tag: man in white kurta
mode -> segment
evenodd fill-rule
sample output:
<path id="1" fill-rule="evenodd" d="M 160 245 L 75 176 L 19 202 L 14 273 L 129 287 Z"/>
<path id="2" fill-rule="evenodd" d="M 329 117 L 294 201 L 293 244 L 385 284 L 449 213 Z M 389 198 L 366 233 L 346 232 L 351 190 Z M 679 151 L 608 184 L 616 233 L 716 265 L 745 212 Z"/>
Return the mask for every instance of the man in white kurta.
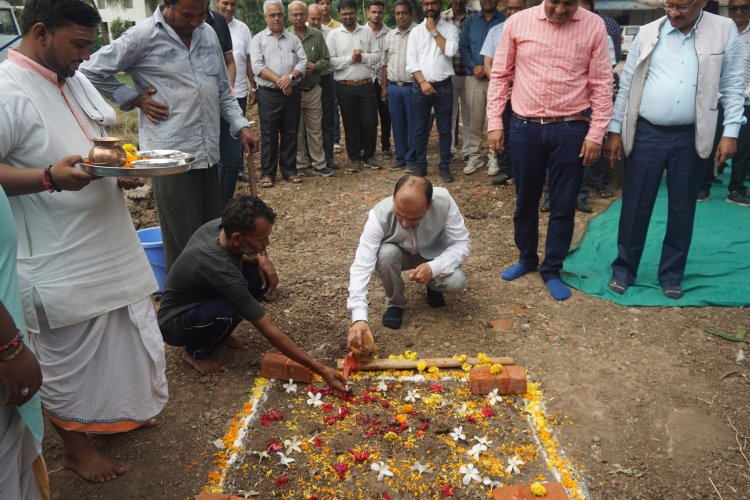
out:
<path id="1" fill-rule="evenodd" d="M 70 23 L 52 28 L 39 21 L 25 34 L 21 44 L 0 67 L 0 183 L 9 196 L 18 235 L 18 270 L 23 308 L 31 346 L 42 368 L 45 381 L 39 393 L 47 415 L 61 436 L 65 447 L 64 465 L 93 482 L 106 481 L 125 471 L 125 467 L 95 450 L 84 433 L 112 433 L 133 430 L 159 414 L 167 400 L 164 351 L 150 295 L 158 288 L 134 229 L 117 179 L 83 179 L 74 173 L 72 164 L 92 148 L 91 138 L 106 135 L 103 124 L 113 113 L 86 79 L 76 71 L 79 62 L 87 58 L 95 29 Z M 51 174 L 41 169 L 51 164 Z"/>

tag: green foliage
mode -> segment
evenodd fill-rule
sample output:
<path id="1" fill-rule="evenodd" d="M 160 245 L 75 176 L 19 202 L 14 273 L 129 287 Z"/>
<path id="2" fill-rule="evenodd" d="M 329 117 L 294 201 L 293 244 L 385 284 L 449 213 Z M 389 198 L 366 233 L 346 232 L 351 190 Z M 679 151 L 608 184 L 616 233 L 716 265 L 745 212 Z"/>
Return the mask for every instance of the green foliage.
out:
<path id="1" fill-rule="evenodd" d="M 111 34 L 112 40 L 116 40 L 129 28 L 135 24 L 135 22 L 130 20 L 124 19 L 118 17 L 111 21 L 109 29 Z"/>

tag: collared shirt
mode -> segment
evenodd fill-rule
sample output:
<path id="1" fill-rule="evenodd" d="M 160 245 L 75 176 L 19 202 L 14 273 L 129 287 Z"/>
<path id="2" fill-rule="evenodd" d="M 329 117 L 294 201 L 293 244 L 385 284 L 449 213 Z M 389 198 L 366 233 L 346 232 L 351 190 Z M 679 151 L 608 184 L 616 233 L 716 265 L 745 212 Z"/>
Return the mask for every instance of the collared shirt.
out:
<path id="1" fill-rule="evenodd" d="M 361 80 L 374 78 L 374 70 L 380 61 L 380 55 L 378 44 L 370 30 L 361 25 L 357 24 L 351 33 L 343 25 L 331 31 L 327 39 L 328 48 L 331 58 L 330 65 L 334 72 L 334 79 L 338 81 L 343 80 Z M 355 64 L 352 60 L 352 51 L 356 48 L 362 49 L 362 57 L 361 62 Z"/>
<path id="2" fill-rule="evenodd" d="M 174 149 L 196 155 L 196 163 L 193 168 L 206 168 L 219 162 L 219 118 L 229 122 L 232 136 L 237 136 L 241 128 L 249 126 L 235 97 L 231 95 L 226 68 L 218 39 L 214 31 L 204 23 L 193 31 L 189 49 L 162 16 L 161 9 L 157 8 L 153 15 L 127 31 L 119 38 L 95 53 L 79 69 L 96 87 L 100 92 L 109 97 L 123 110 L 133 109 L 132 101 L 150 87 L 157 89 L 152 98 L 169 106 L 169 118 L 154 124 L 139 110 L 139 145 L 141 149 Z M 115 75 L 122 70 L 131 76 L 135 89 L 120 82 Z"/>
<path id="3" fill-rule="evenodd" d="M 385 39 L 388 33 L 392 30 L 382 22 L 381 28 L 377 35 L 374 32 L 368 22 L 365 26 L 372 32 L 377 42 L 379 51 L 381 55 L 381 59 L 375 68 L 375 78 L 379 81 L 382 75 L 383 58 L 382 57 Z"/>
<path id="4" fill-rule="evenodd" d="M 300 88 L 309 89 L 313 87 L 319 83 L 321 74 L 327 71 L 329 66 L 330 58 L 326 42 L 321 31 L 311 27 L 306 27 L 306 31 L 305 35 L 301 40 L 302 45 L 307 58 L 307 61 L 316 65 L 316 70 L 307 74 L 299 83 Z M 291 34 L 297 36 L 294 26 L 292 26 L 286 30 Z"/>
<path id="5" fill-rule="evenodd" d="M 376 265 L 378 252 L 385 236 L 381 225 L 374 210 L 370 210 L 356 254 L 355 259 L 350 269 L 349 297 L 347 303 L 347 307 L 352 313 L 352 321 L 367 320 L 368 307 L 367 302 L 367 287 Z M 444 252 L 428 263 L 432 270 L 433 276 L 445 276 L 452 273 L 468 258 L 471 248 L 470 236 L 462 215 L 455 201 L 450 196 L 449 207 L 444 229 L 444 234 L 447 239 L 447 247 Z M 398 245 L 404 250 L 413 255 L 419 253 L 418 243 L 415 236 L 404 241 Z M 410 230 L 415 233 L 415 229 Z"/>
<path id="6" fill-rule="evenodd" d="M 251 45 L 251 59 L 254 76 L 258 85 L 270 88 L 276 88 L 275 83 L 259 76 L 264 69 L 268 69 L 280 76 L 288 75 L 295 69 L 305 75 L 307 60 L 305 52 L 301 42 L 297 36 L 283 30 L 278 38 L 268 27 L 253 37 Z"/>
<path id="7" fill-rule="evenodd" d="M 494 59 L 497 46 L 505 26 L 505 21 L 492 27 L 488 32 L 484 42 L 480 51 L 480 55 L 489 57 Z"/>
<path id="8" fill-rule="evenodd" d="M 329 22 L 324 25 L 333 30 L 343 25 L 338 21 L 333 18 L 331 18 Z"/>
<path id="9" fill-rule="evenodd" d="M 113 177 L 106 177 L 89 184 L 79 191 L 43 192 L 11 197 L 10 202 L 18 234 L 17 267 L 26 327 L 39 332 L 42 313 L 51 329 L 74 325 L 129 305 L 156 291 L 157 285 L 136 233 L 122 193 Z M 93 144 L 90 139 L 106 135 L 106 130 L 86 114 L 69 81 L 73 78 L 86 80 L 82 73 L 61 81 L 56 74 L 13 49 L 7 61 L 0 65 L 0 162 L 20 170 L 29 169 L 39 173 L 39 166 L 58 162 L 63 157 L 76 154 L 86 157 Z"/>
<path id="10" fill-rule="evenodd" d="M 658 41 L 651 54 L 639 108 L 639 115 L 657 125 L 682 125 L 696 123 L 696 93 L 699 82 L 698 77 L 698 61 L 695 46 L 695 32 L 703 17 L 702 11 L 687 36 L 672 26 L 666 18 L 660 28 Z M 729 35 L 723 61 L 719 84 L 719 89 L 726 89 L 742 70 L 742 52 L 739 48 L 740 38 L 736 30 L 731 30 Z M 622 72 L 621 85 L 629 85 L 637 63 L 640 58 L 640 36 L 637 34 L 631 45 L 627 59 Z M 617 98 L 612 119 L 608 127 L 609 132 L 622 133 L 622 124 L 626 110 L 627 99 Z M 737 137 L 742 123 L 730 122 L 736 114 L 742 119 L 742 111 L 740 107 L 739 113 L 726 112 L 722 136 Z"/>
<path id="11" fill-rule="evenodd" d="M 665 126 L 694 124 L 696 119 L 695 97 L 698 83 L 698 58 L 695 49 L 695 24 L 687 36 L 668 22 L 663 22 L 657 44 L 651 53 L 649 67 L 644 86 L 639 111 L 639 115 L 652 123 Z"/>
<path id="12" fill-rule="evenodd" d="M 445 53 L 441 51 L 435 39 L 425 26 L 425 21 L 413 28 L 407 48 L 406 69 L 410 74 L 420 70 L 426 80 L 433 83 L 442 81 L 455 74 L 451 58 L 458 52 L 458 32 L 456 27 L 441 19 L 437 25 L 437 30 L 445 39 Z"/>
<path id="13" fill-rule="evenodd" d="M 413 76 L 406 69 L 406 54 L 407 46 L 410 34 L 417 24 L 413 22 L 403 33 L 397 28 L 392 29 L 385 38 L 383 56 L 383 65 L 387 67 L 388 80 L 396 82 L 413 82 Z"/>
<path id="14" fill-rule="evenodd" d="M 456 16 L 452 8 L 442 12 L 441 15 L 441 19 L 456 27 L 458 31 L 459 39 L 461 34 L 463 25 L 467 18 L 476 13 L 476 10 L 465 7 L 465 15 L 459 19 Z M 461 56 L 460 51 L 457 51 L 452 60 L 454 68 L 455 75 L 462 76 L 466 76 L 466 68 Z"/>
<path id="15" fill-rule="evenodd" d="M 612 69 L 610 63 L 606 31 L 602 20 L 597 15 L 580 8 L 562 25 L 556 25 L 548 20 L 542 4 L 514 14 L 507 21 L 495 55 L 487 99 L 488 131 L 503 130 L 502 114 L 508 99 L 509 82 L 513 82 L 512 108 L 519 115 L 530 117 L 560 117 L 573 115 L 592 108 L 592 117 L 586 139 L 601 144 L 612 113 Z"/>
<path id="16" fill-rule="evenodd" d="M 622 35 L 621 28 L 615 19 L 599 12 L 595 12 L 601 17 L 604 22 L 607 33 L 612 39 L 616 61 L 620 61 L 622 55 L 621 50 L 621 39 Z"/>
<path id="17" fill-rule="evenodd" d="M 739 37 L 743 55 L 744 63 L 745 105 L 750 105 L 750 24 L 749 22 L 743 31 L 739 33 Z"/>
<path id="18" fill-rule="evenodd" d="M 250 48 L 252 37 L 252 33 L 248 26 L 240 20 L 233 18 L 229 25 L 229 29 L 231 34 L 233 50 L 233 55 L 236 67 L 236 78 L 234 84 L 235 96 L 238 98 L 246 97 L 248 92 L 248 79 L 247 75 L 248 63 L 247 59 L 250 55 Z"/>
<path id="19" fill-rule="evenodd" d="M 494 27 L 504 22 L 506 17 L 504 13 L 496 10 L 489 21 L 485 19 L 483 12 L 479 12 L 473 15 L 466 20 L 460 35 L 459 47 L 462 59 L 466 67 L 466 73 L 473 76 L 473 68 L 478 65 L 483 66 L 483 58 L 480 53 L 481 49 L 489 30 Z"/>

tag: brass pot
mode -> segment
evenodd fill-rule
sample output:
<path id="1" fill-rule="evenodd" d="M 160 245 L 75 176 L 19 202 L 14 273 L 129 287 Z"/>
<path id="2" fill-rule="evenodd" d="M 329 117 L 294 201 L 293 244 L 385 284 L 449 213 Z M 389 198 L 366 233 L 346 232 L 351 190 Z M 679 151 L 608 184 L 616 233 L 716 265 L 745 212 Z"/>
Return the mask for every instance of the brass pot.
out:
<path id="1" fill-rule="evenodd" d="M 122 148 L 122 139 L 115 137 L 102 137 L 100 138 L 93 138 L 94 145 L 89 154 L 88 159 L 89 163 L 97 166 L 118 167 L 123 167 L 126 162 L 127 157 L 125 152 Z"/>

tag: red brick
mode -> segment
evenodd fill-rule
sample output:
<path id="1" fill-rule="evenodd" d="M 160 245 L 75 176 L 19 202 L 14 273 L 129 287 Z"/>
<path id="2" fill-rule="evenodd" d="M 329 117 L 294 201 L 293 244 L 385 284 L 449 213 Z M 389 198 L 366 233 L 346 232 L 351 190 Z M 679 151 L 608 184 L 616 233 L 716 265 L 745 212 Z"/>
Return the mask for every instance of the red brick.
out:
<path id="1" fill-rule="evenodd" d="M 527 391 L 526 369 L 521 366 L 515 365 L 505 365 L 500 373 L 496 375 L 491 374 L 489 366 L 476 366 L 469 371 L 469 388 L 472 393 L 477 394 L 488 394 L 498 388 L 498 393 L 503 395 L 512 394 L 525 394 Z"/>
<path id="2" fill-rule="evenodd" d="M 308 384 L 312 382 L 313 375 L 311 370 L 288 358 L 281 353 L 273 352 L 268 352 L 263 355 L 261 362 L 260 376 L 266 378 L 288 381 L 289 379 Z"/>
<path id="3" fill-rule="evenodd" d="M 546 495 L 542 497 L 534 496 L 531 492 L 530 485 L 514 485 L 493 489 L 493 500 L 569 500 L 562 483 L 542 483 L 547 491 Z"/>

